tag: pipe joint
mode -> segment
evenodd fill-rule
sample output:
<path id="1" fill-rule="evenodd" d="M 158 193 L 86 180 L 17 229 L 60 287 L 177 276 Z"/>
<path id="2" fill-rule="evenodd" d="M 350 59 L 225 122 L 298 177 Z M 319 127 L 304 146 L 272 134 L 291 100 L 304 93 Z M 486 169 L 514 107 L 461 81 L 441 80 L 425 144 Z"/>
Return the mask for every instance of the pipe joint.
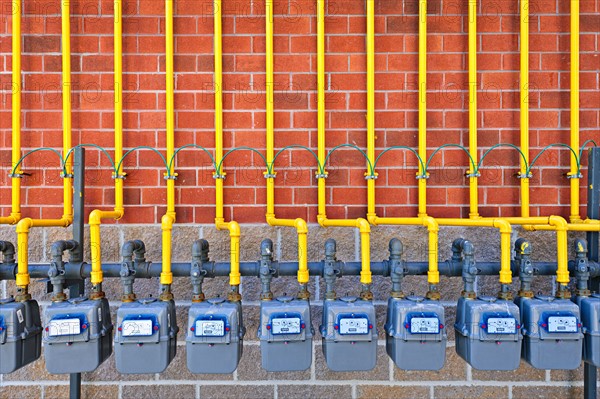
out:
<path id="1" fill-rule="evenodd" d="M 15 249 L 14 245 L 10 242 L 6 241 L 0 241 L 0 251 L 3 255 L 3 258 L 2 263 L 7 264 L 13 264 L 15 261 Z"/>

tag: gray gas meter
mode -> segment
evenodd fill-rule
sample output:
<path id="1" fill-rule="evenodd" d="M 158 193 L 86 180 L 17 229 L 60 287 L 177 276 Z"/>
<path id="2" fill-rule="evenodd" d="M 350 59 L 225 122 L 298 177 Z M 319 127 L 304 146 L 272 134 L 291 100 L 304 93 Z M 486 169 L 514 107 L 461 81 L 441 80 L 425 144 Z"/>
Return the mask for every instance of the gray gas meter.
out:
<path id="1" fill-rule="evenodd" d="M 475 369 L 484 370 L 513 370 L 519 368 L 521 355 L 521 341 L 522 341 L 519 309 L 513 302 L 489 296 L 483 296 L 476 299 L 462 297 L 458 300 L 456 322 L 454 326 L 456 334 L 456 352 Z"/>
<path id="2" fill-rule="evenodd" d="M 129 303 L 124 303 L 117 311 L 117 330 L 115 336 L 115 348 L 116 368 L 120 373 L 133 374 L 160 373 L 165 370 L 176 354 L 176 345 L 178 328 L 176 322 L 175 305 L 173 301 L 158 301 L 152 297 Z"/>
<path id="3" fill-rule="evenodd" d="M 55 302 L 44 310 L 45 326 L 43 336 L 45 351 L 46 368 L 50 374 L 63 374 L 87 372 L 93 371 L 112 354 L 112 332 L 113 328 L 108 301 L 104 298 L 97 300 L 91 300 L 81 296 L 64 302 Z"/>
<path id="4" fill-rule="evenodd" d="M 583 327 L 584 339 L 583 360 L 597 367 L 600 367 L 600 295 L 594 294 L 589 297 L 577 297 L 577 302 L 579 305 L 581 313 L 581 319 Z"/>
<path id="5" fill-rule="evenodd" d="M 0 301 L 0 374 L 8 374 L 38 359 L 41 352 L 42 330 L 38 303 L 34 300 L 29 300 L 22 302 L 16 302 L 11 298 Z"/>
<path id="6" fill-rule="evenodd" d="M 582 359 L 582 352 L 583 338 L 579 307 L 571 301 L 550 296 L 537 296 L 533 298 L 519 298 L 518 302 L 521 309 L 524 341 L 523 346 L 523 358 L 534 367 L 540 369 L 575 369 L 580 366 Z"/>
<path id="7" fill-rule="evenodd" d="M 410 296 L 405 299 L 391 298 L 388 301 L 387 320 L 385 325 L 387 353 L 398 367 L 405 370 L 439 370 L 444 366 L 447 336 L 445 328 L 444 307 L 436 301 L 427 300 L 422 297 Z"/>
<path id="8" fill-rule="evenodd" d="M 266 371 L 300 371 L 308 369 L 312 363 L 312 343 L 313 331 L 311 323 L 310 306 L 309 301 L 295 299 L 287 295 L 276 300 L 262 301 L 261 306 L 260 323 L 258 331 L 258 337 L 261 342 L 262 366 Z"/>
<path id="9" fill-rule="evenodd" d="M 329 369 L 336 371 L 367 371 L 375 368 L 377 357 L 377 334 L 375 310 L 373 302 L 352 297 L 347 297 L 336 300 L 328 300 L 324 301 L 323 320 L 320 330 L 323 340 L 323 352 Z"/>
<path id="10" fill-rule="evenodd" d="M 188 324 L 188 329 L 186 337 L 187 357 L 187 367 L 193 373 L 201 374 L 218 373 L 231 373 L 235 371 L 241 358 L 243 349 L 243 338 L 245 334 L 245 327 L 243 326 L 241 302 L 228 302 L 221 298 L 214 298 L 205 302 L 193 303 L 189 309 Z"/>

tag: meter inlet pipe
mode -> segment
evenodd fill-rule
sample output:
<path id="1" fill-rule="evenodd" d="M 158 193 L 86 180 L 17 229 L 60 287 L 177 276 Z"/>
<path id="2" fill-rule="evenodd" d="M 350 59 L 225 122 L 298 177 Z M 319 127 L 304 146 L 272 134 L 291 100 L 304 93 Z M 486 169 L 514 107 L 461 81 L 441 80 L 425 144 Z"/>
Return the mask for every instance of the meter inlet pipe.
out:
<path id="1" fill-rule="evenodd" d="M 214 24 L 214 57 L 215 71 L 214 78 L 215 82 L 214 86 L 215 94 L 215 164 L 221 166 L 215 171 L 216 197 L 216 210 L 215 225 L 218 230 L 228 230 L 230 237 L 230 282 L 231 290 L 227 298 L 231 301 L 237 302 L 241 300 L 239 289 L 241 275 L 239 270 L 240 254 L 240 228 L 238 223 L 234 221 L 224 222 L 224 212 L 223 185 L 226 174 L 222 171 L 223 149 L 223 98 L 222 75 L 222 13 L 221 0 L 214 0 L 213 4 Z"/>
<path id="2" fill-rule="evenodd" d="M 31 298 L 28 292 L 28 286 L 30 282 L 30 277 L 28 271 L 28 241 L 30 229 L 34 227 L 68 227 L 73 222 L 73 183 L 72 158 L 64 159 L 63 172 L 61 176 L 63 180 L 63 216 L 59 219 L 38 219 L 24 218 L 18 222 L 16 228 L 18 247 L 18 272 L 16 278 L 16 282 L 18 293 L 16 297 L 17 301 L 25 301 Z M 71 118 L 71 55 L 70 32 L 70 2 L 64 0 L 61 4 L 62 38 L 62 93 L 63 123 L 63 156 L 67 155 L 72 145 Z"/>
<path id="3" fill-rule="evenodd" d="M 173 299 L 173 295 L 170 290 L 173 279 L 173 275 L 171 270 L 172 244 L 172 228 L 176 220 L 175 203 L 175 180 L 177 175 L 174 171 L 174 165 L 171 163 L 168 167 L 165 177 L 167 185 L 167 209 L 165 214 L 161 219 L 162 241 L 162 271 L 160 277 L 161 290 L 160 299 L 164 301 L 169 301 Z M 165 3 L 166 65 L 166 145 L 167 159 L 172 160 L 174 155 L 174 42 L 174 31 L 173 0 L 166 0 Z"/>
<path id="4" fill-rule="evenodd" d="M 21 16 L 22 14 L 20 1 L 14 1 L 12 4 L 12 87 L 11 95 L 12 103 L 12 132 L 11 136 L 12 144 L 12 150 L 11 159 L 13 168 L 18 165 L 21 154 L 21 100 L 22 83 L 21 60 Z M 20 207 L 21 195 L 21 178 L 23 173 L 19 167 L 10 174 L 12 183 L 11 194 L 11 212 L 10 216 L 4 217 L 0 217 L 0 224 L 17 224 L 21 218 L 21 211 Z"/>
<path id="5" fill-rule="evenodd" d="M 371 300 L 373 296 L 370 288 L 372 281 L 370 266 L 370 226 L 368 221 L 363 218 L 353 219 L 328 219 L 326 215 L 326 181 L 327 173 L 324 171 L 326 159 L 325 126 L 325 20 L 325 0 L 317 0 L 317 46 L 318 108 L 318 159 L 323 170 L 317 174 L 318 182 L 318 214 L 317 218 L 319 223 L 322 227 L 355 227 L 359 229 L 361 242 L 361 259 L 362 269 L 360 275 L 360 280 L 362 285 L 361 298 L 367 300 Z M 367 1 L 367 7 L 374 7 L 374 1 Z"/>
<path id="6" fill-rule="evenodd" d="M 300 287 L 299 298 L 308 299 L 310 295 L 307 289 L 309 278 L 307 250 L 307 239 L 308 229 L 306 221 L 302 218 L 292 219 L 277 219 L 275 216 L 275 184 L 274 180 L 276 176 L 274 169 L 274 103 L 273 48 L 273 26 L 274 22 L 273 13 L 273 0 L 266 0 L 266 134 L 266 156 L 267 164 L 270 165 L 271 171 L 264 172 L 267 180 L 267 204 L 266 221 L 271 226 L 293 227 L 296 229 L 298 237 L 298 280 Z"/>
<path id="7" fill-rule="evenodd" d="M 90 296 L 93 299 L 99 299 L 105 297 L 101 287 L 103 279 L 101 264 L 101 249 L 100 226 L 103 219 L 112 219 L 119 220 L 124 216 L 123 195 L 123 181 L 125 177 L 121 161 L 113 177 L 115 184 L 115 205 L 113 211 L 94 210 L 89 214 L 90 236 L 90 243 L 92 270 L 91 280 L 92 288 L 92 292 Z M 114 99 L 115 103 L 114 122 L 114 134 L 115 160 L 121 160 L 123 156 L 123 99 L 122 90 L 123 84 L 122 64 L 123 60 L 122 43 L 122 0 L 114 0 Z"/>
<path id="8" fill-rule="evenodd" d="M 377 217 L 376 212 L 376 200 L 375 191 L 377 174 L 370 177 L 367 173 L 368 197 L 368 207 L 367 220 L 374 225 L 420 225 L 428 228 L 429 236 L 429 250 L 428 255 L 429 267 L 428 276 L 429 290 L 426 297 L 437 300 L 441 298 L 437 288 L 439 281 L 438 258 L 438 239 L 439 227 L 435 219 L 424 213 L 419 212 L 419 218 L 397 218 Z M 367 156 L 371 165 L 375 165 L 375 57 L 374 34 L 374 6 L 372 1 L 367 3 L 367 137 Z M 420 27 L 419 31 L 425 38 L 426 32 L 426 10 L 426 0 L 421 0 L 419 21 Z M 426 77 L 426 71 L 421 62 L 426 62 L 426 57 L 421 57 L 422 53 L 426 55 L 426 40 L 420 41 L 419 52 L 420 56 L 419 78 Z M 425 140 L 419 141 L 426 156 Z M 421 106 L 421 97 L 419 103 L 419 112 L 426 112 Z M 420 118 L 419 131 L 424 130 L 426 126 L 421 124 Z M 421 179 L 418 185 L 421 191 Z M 426 80 L 420 83 L 426 84 Z M 425 179 L 422 180 L 425 184 Z"/>

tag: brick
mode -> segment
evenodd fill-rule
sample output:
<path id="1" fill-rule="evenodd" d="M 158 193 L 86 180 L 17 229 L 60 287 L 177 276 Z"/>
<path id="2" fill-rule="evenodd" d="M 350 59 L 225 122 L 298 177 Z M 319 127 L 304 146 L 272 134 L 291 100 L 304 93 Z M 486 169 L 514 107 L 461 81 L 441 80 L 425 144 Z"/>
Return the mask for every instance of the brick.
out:
<path id="1" fill-rule="evenodd" d="M 512 387 L 512 397 L 516 399 L 529 399 L 546 398 L 550 396 L 559 395 L 563 397 L 581 397 L 583 394 L 583 387 L 561 387 L 539 386 L 524 387 L 518 386 Z"/>
<path id="2" fill-rule="evenodd" d="M 16 385 L 12 386 L 8 386 L 0 386 L 0 398 L 5 399 L 33 399 L 42 397 L 41 387 L 37 386 L 20 386 Z"/>
<path id="3" fill-rule="evenodd" d="M 126 385 L 122 386 L 122 396 L 129 398 L 134 398 L 138 399 L 162 397 L 169 397 L 192 398 L 196 396 L 196 388 L 192 385 L 184 385 L 180 384 L 176 385 L 169 384 L 167 385 Z"/>
<path id="4" fill-rule="evenodd" d="M 508 387 L 489 387 L 467 386 L 460 387 L 456 386 L 449 387 L 445 386 L 435 386 L 434 396 L 447 399 L 457 398 L 456 399 L 468 397 L 474 397 L 490 399 L 508 398 Z"/>
<path id="5" fill-rule="evenodd" d="M 225 399 L 231 398 L 233 397 L 243 399 L 256 399 L 269 397 L 273 397 L 274 393 L 274 387 L 267 385 L 237 386 L 209 385 L 203 385 L 200 389 L 200 394 L 202 398 Z"/>
<path id="6" fill-rule="evenodd" d="M 359 385 L 357 388 L 357 398 L 364 399 L 405 399 L 424 398 L 429 396 L 430 388 L 426 387 L 411 386 L 409 387 L 392 386 L 378 385 Z"/>
<path id="7" fill-rule="evenodd" d="M 352 387 L 349 385 L 345 386 L 341 385 L 330 386 L 310 385 L 278 385 L 278 397 L 288 399 L 312 397 L 316 397 L 324 399 L 333 399 L 341 397 L 352 397 Z"/>

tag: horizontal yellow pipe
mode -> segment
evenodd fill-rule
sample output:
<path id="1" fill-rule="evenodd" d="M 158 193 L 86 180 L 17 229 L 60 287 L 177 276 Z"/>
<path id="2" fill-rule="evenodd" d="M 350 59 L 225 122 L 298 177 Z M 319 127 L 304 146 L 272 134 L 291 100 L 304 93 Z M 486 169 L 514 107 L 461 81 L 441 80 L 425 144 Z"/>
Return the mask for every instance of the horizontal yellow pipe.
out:
<path id="1" fill-rule="evenodd" d="M 491 227 L 499 229 L 501 236 L 501 259 L 500 282 L 502 284 L 512 284 L 511 258 L 511 235 L 512 231 L 511 224 L 507 219 L 501 218 L 492 219 L 490 218 L 468 219 L 446 218 L 436 218 L 436 222 L 441 226 L 453 226 L 476 227 Z"/>

